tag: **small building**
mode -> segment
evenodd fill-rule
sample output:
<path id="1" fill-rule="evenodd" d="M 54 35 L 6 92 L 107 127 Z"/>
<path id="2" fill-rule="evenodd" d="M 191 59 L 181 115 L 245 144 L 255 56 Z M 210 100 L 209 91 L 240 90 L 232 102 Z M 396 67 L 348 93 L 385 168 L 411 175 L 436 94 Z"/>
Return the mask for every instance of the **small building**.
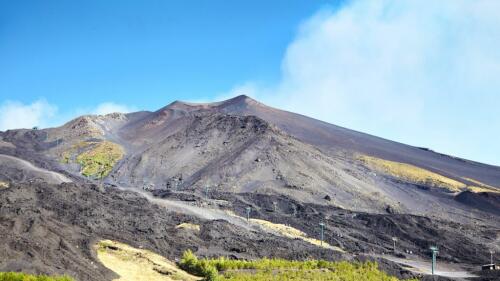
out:
<path id="1" fill-rule="evenodd" d="M 500 265 L 492 264 L 484 264 L 486 265 L 482 265 L 482 267 L 481 267 L 483 271 L 494 270 L 498 270 L 500 269 Z"/>

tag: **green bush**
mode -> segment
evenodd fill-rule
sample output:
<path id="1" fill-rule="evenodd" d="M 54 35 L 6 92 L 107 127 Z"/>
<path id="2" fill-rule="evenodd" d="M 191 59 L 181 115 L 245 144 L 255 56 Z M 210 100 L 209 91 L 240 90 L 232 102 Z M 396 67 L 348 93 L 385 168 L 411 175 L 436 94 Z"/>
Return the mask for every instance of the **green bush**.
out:
<path id="1" fill-rule="evenodd" d="M 23 273 L 15 272 L 0 272 L 0 281 L 73 281 L 73 279 L 69 277 L 65 276 L 57 277 L 53 277 L 45 275 L 31 275 Z"/>
<path id="2" fill-rule="evenodd" d="M 179 267 L 184 270 L 192 274 L 197 276 L 204 277 L 204 281 L 215 281 L 219 280 L 218 270 L 215 266 L 211 264 L 209 260 L 205 259 L 200 260 L 193 254 L 191 250 L 188 250 L 184 252 L 180 262 L 179 263 Z"/>
<path id="3" fill-rule="evenodd" d="M 265 258 L 253 261 L 237 260 L 230 260 L 222 257 L 215 259 L 199 259 L 189 250 L 184 253 L 179 265 L 183 269 L 192 274 L 203 277 L 205 281 L 268 281 L 275 280 L 284 281 L 291 280 L 314 281 L 318 280 L 329 281 L 355 281 L 359 280 L 370 281 L 398 281 L 398 279 L 388 275 L 384 272 L 379 270 L 377 262 L 364 262 L 366 263 L 341 261 L 342 262 L 333 262 L 322 260 L 292 261 L 281 259 L 271 259 Z"/>

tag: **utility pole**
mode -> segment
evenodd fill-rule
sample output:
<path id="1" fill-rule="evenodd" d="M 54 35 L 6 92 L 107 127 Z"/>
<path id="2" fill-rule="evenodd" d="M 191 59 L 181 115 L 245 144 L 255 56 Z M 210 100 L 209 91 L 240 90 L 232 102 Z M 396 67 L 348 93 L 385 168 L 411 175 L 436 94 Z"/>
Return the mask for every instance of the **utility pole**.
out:
<path id="1" fill-rule="evenodd" d="M 436 254 L 438 253 L 438 249 L 437 246 L 431 246 L 430 249 L 432 253 L 432 275 L 434 275 L 436 264 Z"/>
<path id="2" fill-rule="evenodd" d="M 320 236 L 321 244 L 319 245 L 323 246 L 324 236 L 324 231 L 325 223 L 323 222 L 321 222 L 319 223 L 320 227 Z"/>
<path id="3" fill-rule="evenodd" d="M 396 237 L 392 237 L 393 245 L 393 252 L 396 253 L 396 243 L 398 240 L 398 238 Z"/>
<path id="4" fill-rule="evenodd" d="M 249 221 L 251 209 L 253 208 L 250 207 L 246 207 L 247 219 L 247 223 Z"/>

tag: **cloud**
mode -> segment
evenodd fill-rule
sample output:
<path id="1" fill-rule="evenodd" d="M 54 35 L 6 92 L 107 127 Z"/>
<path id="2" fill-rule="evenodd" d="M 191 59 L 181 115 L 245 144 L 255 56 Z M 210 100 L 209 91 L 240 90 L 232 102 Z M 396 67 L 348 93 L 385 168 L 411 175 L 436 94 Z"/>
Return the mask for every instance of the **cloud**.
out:
<path id="1" fill-rule="evenodd" d="M 17 101 L 5 101 L 0 106 L 0 130 L 2 131 L 10 129 L 25 128 L 31 128 L 35 126 L 43 127 L 48 125 L 57 112 L 57 107 L 42 99 L 29 104 L 25 104 Z"/>
<path id="2" fill-rule="evenodd" d="M 460 0 L 427 1 L 413 0 L 385 0 L 381 1 L 351 1 L 337 10 L 323 10 L 301 24 L 296 37 L 288 47 L 282 62 L 282 76 L 279 82 L 270 87 L 253 86 L 252 92 L 255 97 L 271 105 L 304 114 L 339 125 L 407 143 L 430 147 L 444 152 L 500 164 L 485 147 L 498 147 L 493 140 L 500 138 L 500 133 L 494 132 L 493 127 L 500 128 L 500 116 L 498 109 L 500 90 L 500 51 L 500 1 L 479 0 L 475 1 Z"/>
<path id="3" fill-rule="evenodd" d="M 64 112 L 59 111 L 57 106 L 48 102 L 43 99 L 41 99 L 28 104 L 17 101 L 8 100 L 0 104 L 0 131 L 4 131 L 9 129 L 32 128 L 36 126 L 40 128 L 59 126 L 68 121 L 79 116 L 87 114 L 93 114 L 102 115 L 115 112 L 126 113 L 136 111 L 136 108 L 112 102 L 105 102 L 89 108 L 80 108 Z"/>
<path id="4" fill-rule="evenodd" d="M 119 104 L 111 102 L 105 102 L 100 104 L 95 108 L 96 109 L 90 111 L 92 114 L 103 115 L 111 113 L 119 112 L 120 113 L 127 113 L 131 112 L 136 111 L 136 108 L 127 106 L 128 105 Z"/>

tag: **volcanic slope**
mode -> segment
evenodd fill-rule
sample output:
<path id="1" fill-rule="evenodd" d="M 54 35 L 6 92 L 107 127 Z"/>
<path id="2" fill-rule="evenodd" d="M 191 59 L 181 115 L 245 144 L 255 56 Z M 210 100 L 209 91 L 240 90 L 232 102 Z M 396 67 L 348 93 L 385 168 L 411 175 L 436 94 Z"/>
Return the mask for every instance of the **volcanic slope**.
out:
<path id="1" fill-rule="evenodd" d="M 245 115 L 255 115 L 277 126 L 286 132 L 308 143 L 333 151 L 339 149 L 357 153 L 370 155 L 384 159 L 411 164 L 436 172 L 455 179 L 463 180 L 467 178 L 476 180 L 496 187 L 500 187 L 500 167 L 493 166 L 438 153 L 426 148 L 416 147 L 403 144 L 341 127 L 317 120 L 306 116 L 269 107 L 246 96 L 238 96 L 225 102 L 208 105 L 201 105 L 191 104 L 192 108 L 209 108 L 213 110 L 232 114 Z"/>
<path id="2" fill-rule="evenodd" d="M 175 102 L 155 112 L 140 112 L 128 114 L 110 114 L 103 116 L 83 116 L 69 122 L 62 127 L 38 131 L 22 130 L 9 131 L 2 134 L 4 143 L 13 143 L 23 148 L 16 150 L 3 145 L 2 150 L 12 155 L 31 148 L 50 160 L 51 165 L 77 176 L 82 173 L 95 180 L 104 177 L 108 183 L 142 189 L 193 192 L 203 193 L 206 188 L 237 193 L 252 192 L 267 194 L 283 194 L 303 202 L 312 202 L 371 212 L 392 212 L 422 214 L 435 214 L 447 217 L 470 215 L 470 212 L 491 213 L 488 208 L 480 208 L 466 200 L 454 200 L 454 196 L 462 191 L 489 192 L 491 197 L 497 198 L 500 184 L 500 168 L 443 155 L 431 151 L 405 145 L 343 128 L 300 115 L 268 107 L 246 96 L 240 96 L 223 102 L 204 104 Z M 105 148 L 114 149 L 108 156 Z"/>
<path id="3" fill-rule="evenodd" d="M 301 115 L 269 107 L 246 96 L 239 96 L 227 101 L 203 104 L 196 104 L 177 101 L 155 112 L 143 115 L 138 122 L 130 122 L 124 129 L 130 128 L 128 135 L 132 135 L 138 132 L 144 137 L 157 136 L 174 131 L 179 128 L 179 124 L 184 117 L 198 112 L 222 113 L 243 116 L 256 116 L 277 127 L 297 139 L 322 149 L 326 152 L 333 154 L 344 153 L 374 156 L 381 159 L 399 162 L 417 166 L 422 168 L 462 182 L 468 185 L 490 185 L 498 188 L 500 184 L 500 167 L 483 164 L 438 153 L 426 148 L 415 147 L 395 142 L 344 128 Z"/>
<path id="4" fill-rule="evenodd" d="M 123 242 L 138 248 L 142 248 L 154 251 L 172 260 L 179 257 L 184 250 L 189 249 L 208 256 L 217 256 L 230 255 L 235 258 L 254 258 L 264 256 L 275 256 L 293 259 L 302 259 L 308 256 L 337 258 L 341 255 L 327 249 L 321 249 L 300 240 L 293 240 L 264 233 L 246 230 L 221 220 L 205 220 L 171 211 L 157 204 L 153 204 L 137 193 L 112 189 L 101 190 L 96 185 L 79 183 L 65 183 L 57 185 L 40 182 L 26 184 L 13 183 L 7 188 L 0 188 L 0 271 L 18 271 L 61 275 L 67 274 L 79 280 L 114 280 L 117 276 L 100 264 L 93 247 L 101 239 L 111 239 Z M 186 222 L 199 225 L 199 231 L 184 230 L 176 227 Z"/>
<path id="5" fill-rule="evenodd" d="M 373 200 L 372 194 L 378 190 L 341 169 L 342 164 L 339 160 L 324 154 L 313 146 L 304 143 L 283 132 L 274 126 L 258 118 L 251 116 L 244 117 L 211 113 L 196 113 L 182 118 L 183 127 L 176 132 L 145 148 L 130 155 L 118 165 L 112 176 L 123 186 L 138 186 L 147 189 L 201 192 L 205 192 L 205 186 L 218 191 L 241 193 L 249 192 L 283 194 L 308 202 L 324 201 L 324 197 L 328 195 L 334 199 L 330 202 L 340 205 L 344 202 L 356 200 L 372 208 L 380 209 L 393 202 Z"/>
<path id="6" fill-rule="evenodd" d="M 488 260 L 487 246 L 499 250 L 498 179 L 500 168 L 451 157 L 348 130 L 299 115 L 267 107 L 247 97 L 241 96 L 227 101 L 209 104 L 194 104 L 175 102 L 155 112 L 82 116 L 60 127 L 41 130 L 12 130 L 0 133 L 0 153 L 10 164 L 0 166 L 6 175 L 0 185 L 2 221 L 5 257 L 0 263 L 3 269 L 27 269 L 49 273 L 79 265 L 82 252 L 61 244 L 59 235 L 47 240 L 54 252 L 69 248 L 69 261 L 52 256 L 54 264 L 46 264 L 42 261 L 46 252 L 32 242 L 49 233 L 57 234 L 66 229 L 71 238 L 66 244 L 83 246 L 88 252 L 92 239 L 112 239 L 136 246 L 138 237 L 152 250 L 156 250 L 169 258 L 175 258 L 189 245 L 197 245 L 199 255 L 233 255 L 238 258 L 266 257 L 272 253 L 257 242 L 269 233 L 252 232 L 250 237 L 243 233 L 249 229 L 228 220 L 223 222 L 195 215 L 214 207 L 219 212 L 235 212 L 239 217 L 245 216 L 246 206 L 252 207 L 252 217 L 281 225 L 288 224 L 311 237 L 318 237 L 317 227 L 320 222 L 326 222 L 326 242 L 349 253 L 386 253 L 392 250 L 392 237 L 399 237 L 399 245 L 421 257 L 427 257 L 428 246 L 438 243 L 447 261 L 474 264 Z M 19 158 L 28 161 L 36 168 L 62 174 L 74 182 L 58 185 L 46 185 L 20 176 L 28 166 L 15 166 Z M 197 212 L 184 212 L 185 208 L 174 208 L 158 217 L 159 211 L 139 195 L 119 192 L 114 187 L 151 191 L 161 201 L 177 200 L 175 206 L 184 206 L 186 200 L 197 207 Z M 312 246 L 301 244 L 304 256 L 297 256 L 292 244 L 286 244 L 280 255 L 299 258 L 329 254 Z M 175 227 L 184 223 L 202 225 L 200 235 L 190 240 L 176 240 L 183 230 Z M 84 280 L 92 278 L 82 273 L 90 270 L 107 277 L 109 272 L 86 265 L 72 270 Z M 209 220 L 221 230 L 216 232 L 204 227 L 202 220 Z M 226 241 L 228 230 L 236 240 Z M 87 251 L 83 257 L 92 263 Z M 88 182 L 106 186 L 98 188 Z M 206 236 L 213 235 L 213 240 L 205 240 Z M 25 261 L 38 258 L 33 264 Z"/>
<path id="7" fill-rule="evenodd" d="M 182 102 L 175 102 L 155 112 L 142 112 L 140 117 L 126 123 L 116 131 L 117 141 L 129 149 L 128 154 L 111 176 L 118 184 L 152 189 L 201 190 L 206 186 L 226 191 L 287 194 L 304 202 L 321 202 L 354 209 L 379 212 L 383 209 L 399 212 L 448 214 L 453 213 L 464 213 L 464 202 L 452 198 L 454 193 L 467 190 L 500 191 L 500 168 L 459 159 L 342 128 L 296 114 L 268 107 L 246 96 L 240 96 L 230 100 L 208 104 L 194 104 Z M 369 158 L 409 168 L 402 175 L 390 170 L 381 171 L 364 160 Z M 420 172 L 421 179 L 411 173 L 416 170 Z"/>

